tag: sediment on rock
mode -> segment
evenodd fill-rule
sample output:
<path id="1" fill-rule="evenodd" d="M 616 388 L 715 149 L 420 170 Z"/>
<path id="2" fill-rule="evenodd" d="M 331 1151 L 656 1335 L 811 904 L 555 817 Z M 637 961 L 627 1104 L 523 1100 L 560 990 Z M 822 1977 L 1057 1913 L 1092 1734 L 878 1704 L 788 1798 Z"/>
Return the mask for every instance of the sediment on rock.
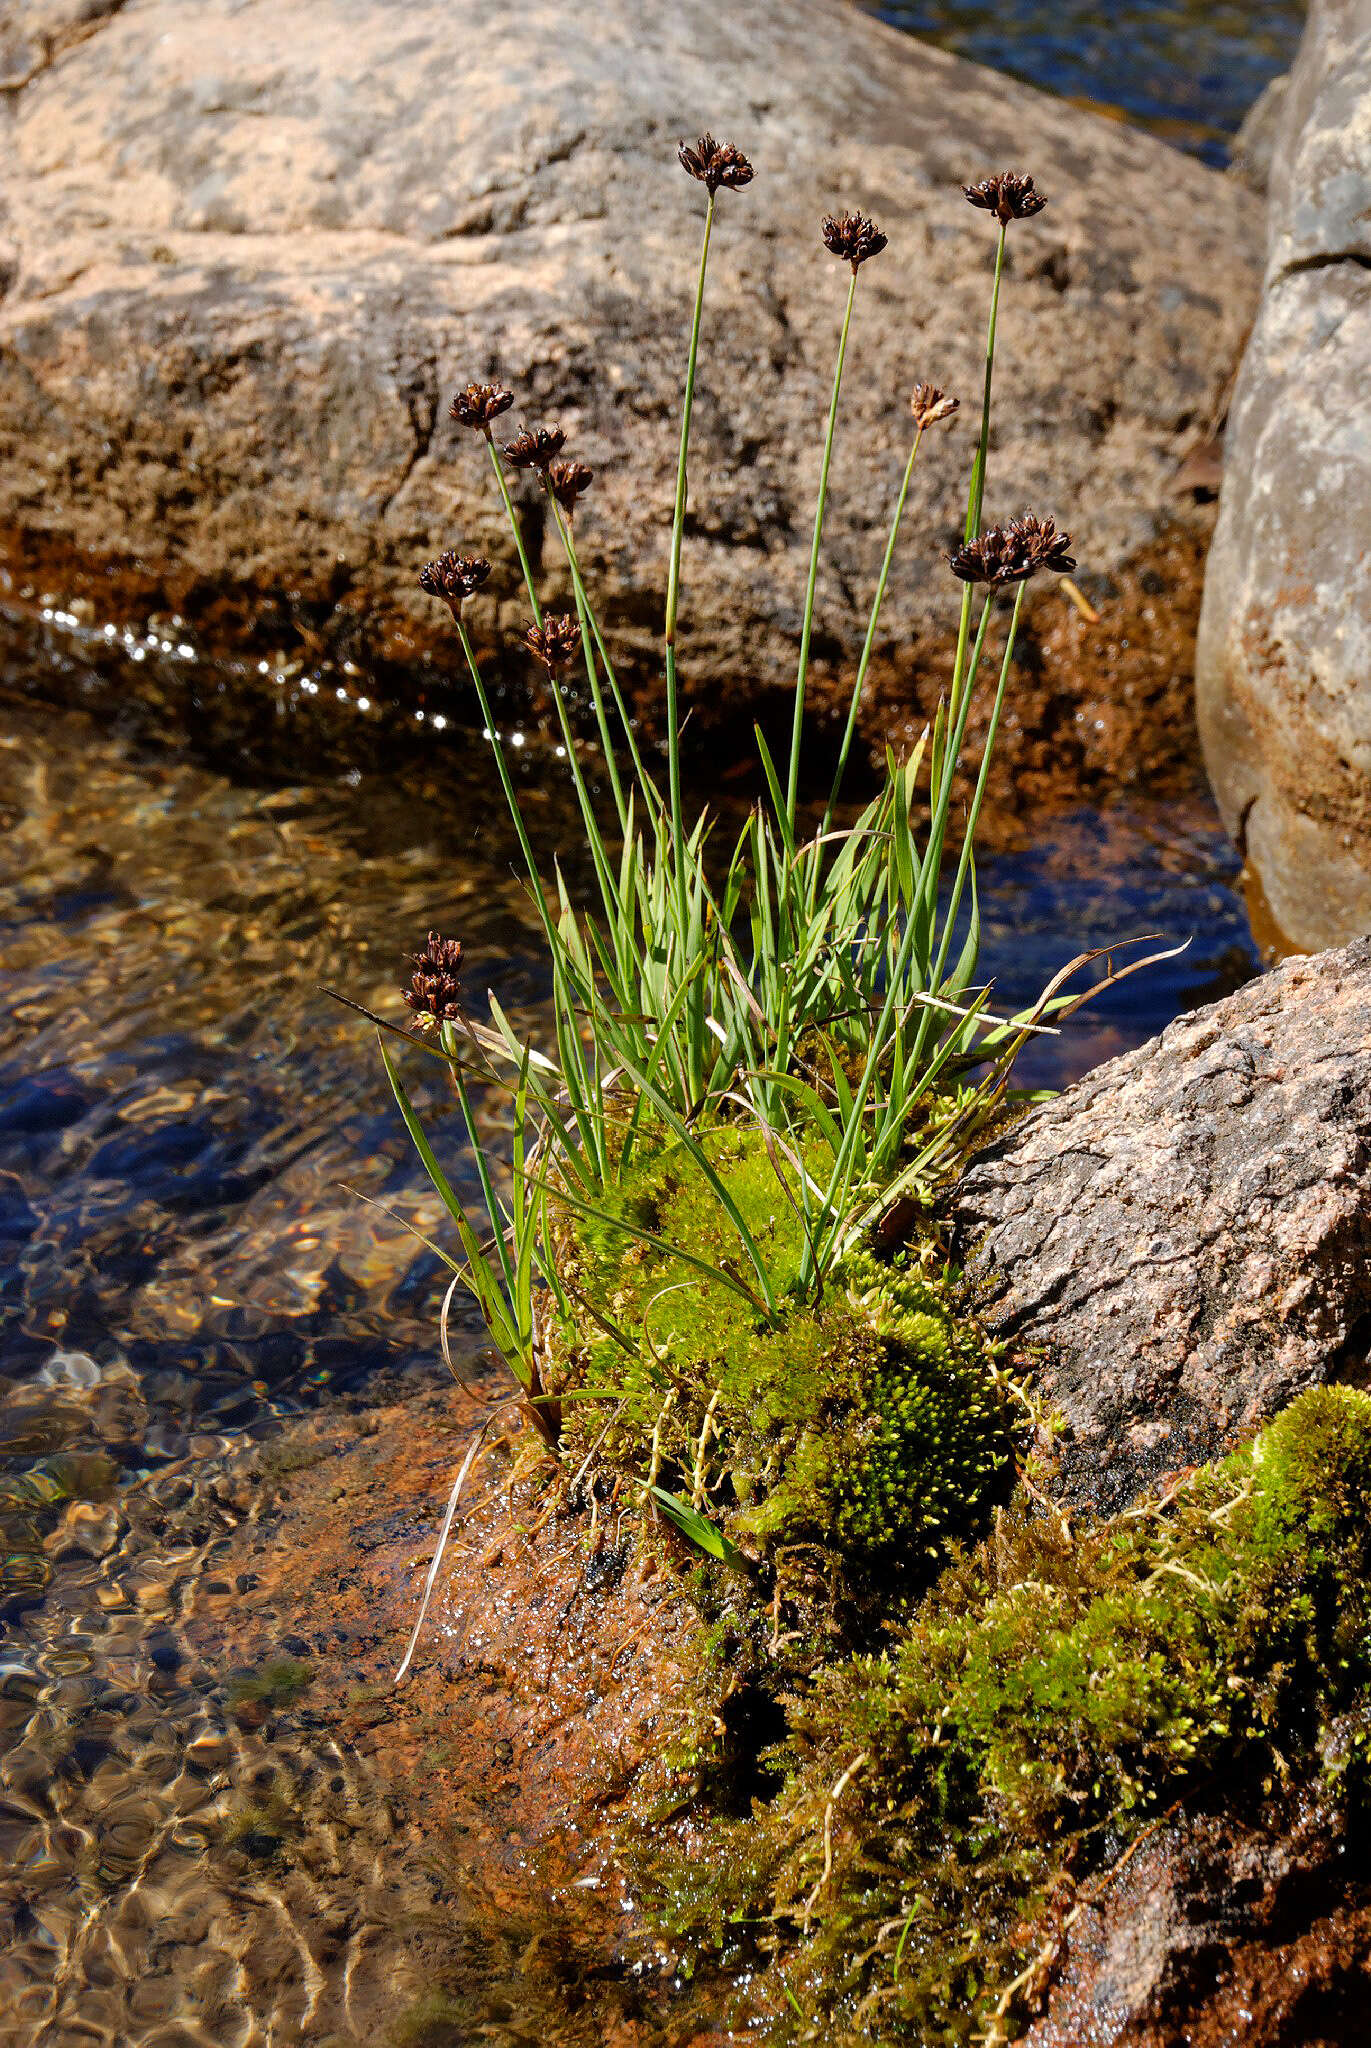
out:
<path id="1" fill-rule="evenodd" d="M 11 535 L 12 564 L 0 573 L 0 680 L 8 688 L 141 721 L 160 742 L 185 742 L 211 758 L 272 775 L 332 766 L 395 769 L 410 758 L 439 773 L 445 747 L 459 747 L 481 721 L 450 630 L 437 617 L 372 644 L 345 600 L 236 595 L 185 579 L 168 598 L 138 565 L 94 565 L 71 550 Z M 1037 818 L 1132 791 L 1152 797 L 1192 790 L 1203 781 L 1190 688 L 1209 512 L 1184 506 L 1160 535 L 1109 577 L 1087 578 L 1091 618 L 1058 588 L 1035 590 L 1025 610 L 1014 676 L 994 755 L 981 831 L 984 845 L 1024 844 Z M 714 778 L 721 748 L 731 763 L 720 797 L 745 801 L 760 784 L 752 722 L 759 719 L 777 747 L 788 732 L 792 698 L 753 669 L 734 685 L 694 706 L 683 736 L 684 757 Z M 956 639 L 930 637 L 872 664 L 858 733 L 874 772 L 889 745 L 912 747 L 947 683 Z M 556 720 L 522 666 L 502 669 L 494 642 L 480 643 L 500 710 L 533 740 L 556 744 Z M 853 669 L 819 665 L 810 678 L 811 759 L 826 768 L 848 712 Z M 663 707 L 659 677 L 645 672 L 633 688 L 634 708 L 649 741 L 660 734 Z M 970 756 L 974 761 L 994 689 L 987 681 L 971 711 Z M 851 785 L 861 786 L 860 744 Z"/>
<path id="2" fill-rule="evenodd" d="M 264 1511 L 215 1562 L 219 1574 L 249 1573 L 250 1592 L 229 1607 L 202 1596 L 187 1631 L 213 1658 L 261 1669 L 289 1642 L 316 1674 L 308 1704 L 392 1799 L 410 1851 L 436 1870 L 450 1917 L 434 1912 L 423 1931 L 432 1987 L 457 2032 L 432 2038 L 553 2039 L 569 2048 L 600 2048 L 605 2041 L 688 2039 L 698 2048 L 724 2048 L 707 1986 L 690 1988 L 688 2029 L 679 2035 L 683 2002 L 614 1865 L 616 1834 L 635 1793 L 700 1706 L 696 1619 L 680 1582 L 620 1518 L 562 1501 L 548 1489 L 551 1467 L 518 1474 L 533 1445 L 495 1413 L 496 1390 L 485 1386 L 476 1405 L 443 1389 L 353 1415 L 338 1412 L 299 1423 L 263 1453 Z M 395 1687 L 449 1488 L 483 1419 L 497 1422 L 475 1464 L 411 1676 Z"/>

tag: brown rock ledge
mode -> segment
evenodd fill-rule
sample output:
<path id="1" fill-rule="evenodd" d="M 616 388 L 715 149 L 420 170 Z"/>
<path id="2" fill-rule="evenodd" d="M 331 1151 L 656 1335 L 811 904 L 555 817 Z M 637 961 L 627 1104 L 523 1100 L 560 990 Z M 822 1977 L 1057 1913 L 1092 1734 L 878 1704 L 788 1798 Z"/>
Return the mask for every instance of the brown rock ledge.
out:
<path id="1" fill-rule="evenodd" d="M 278 1475 L 261 1518 L 238 1532 L 215 1562 L 220 1583 L 245 1570 L 253 1587 L 231 1615 L 193 1614 L 187 1631 L 209 1657 L 260 1667 L 289 1642 L 303 1646 L 316 1675 L 309 1702 L 378 1779 L 418 1855 L 453 1873 L 461 1899 L 450 1931 L 452 1968 L 470 1980 L 473 1964 L 488 1978 L 491 2039 L 552 2041 L 570 2048 L 719 2048 L 709 1986 L 693 1985 L 686 2003 L 639 1928 L 611 1858 L 613 1825 L 679 1725 L 692 1691 L 683 1656 L 694 1613 L 646 1551 L 618 1543 L 614 1522 L 575 1512 L 549 1516 L 545 1487 L 513 1476 L 518 1427 L 495 1428 L 472 1470 L 412 1676 L 394 1688 L 448 1494 L 481 1417 L 464 1398 L 445 1388 L 359 1414 L 337 1411 L 297 1423 L 266 1459 Z M 442 1958 L 442 1929 L 432 1929 L 429 1950 Z"/>

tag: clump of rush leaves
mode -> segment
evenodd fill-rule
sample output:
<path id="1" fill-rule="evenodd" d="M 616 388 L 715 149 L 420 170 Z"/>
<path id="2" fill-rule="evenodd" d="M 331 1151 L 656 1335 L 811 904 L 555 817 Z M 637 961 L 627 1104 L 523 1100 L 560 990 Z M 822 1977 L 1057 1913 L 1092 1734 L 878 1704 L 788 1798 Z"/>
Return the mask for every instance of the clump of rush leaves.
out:
<path id="1" fill-rule="evenodd" d="M 1070 570 L 1069 537 L 1033 515 L 982 530 L 996 332 L 1007 230 L 1045 204 L 1030 181 L 1006 172 L 966 191 L 998 224 L 980 416 L 962 546 L 949 560 L 964 593 L 949 687 L 919 745 L 851 822 L 839 823 L 843 784 L 915 463 L 925 435 L 957 407 L 931 384 L 913 389 L 911 440 L 820 829 L 806 837 L 799 811 L 805 701 L 830 467 L 863 268 L 886 249 L 886 236 L 860 213 L 827 218 L 821 240 L 847 271 L 801 624 L 789 758 L 778 763 L 757 732 L 766 791 L 731 850 L 715 847 L 708 813 L 687 817 L 681 769 L 677 636 L 691 426 L 712 238 L 719 205 L 751 203 L 752 167 L 738 149 L 705 136 L 680 161 L 705 192 L 703 235 L 689 334 L 664 633 L 665 778 L 642 751 L 577 556 L 572 519 L 593 473 L 564 457 L 560 427 L 525 427 L 500 449 L 494 425 L 515 401 L 500 385 L 468 385 L 453 401 L 454 418 L 483 438 L 523 571 L 531 620 L 523 641 L 546 671 L 595 885 L 589 905 L 573 901 L 560 868 L 540 870 L 463 611 L 491 566 L 453 551 L 426 566 L 420 582 L 450 607 L 549 951 L 552 1027 L 543 1043 L 525 1042 L 492 994 L 480 1020 L 460 996 L 460 944 L 433 933 L 408 996 L 431 1040 L 405 1035 L 450 1068 L 486 1214 L 470 1216 L 439 1161 L 384 1036 L 381 1051 L 404 1118 L 460 1239 L 453 1284 L 471 1291 L 548 1447 L 583 1479 L 597 1462 L 714 1557 L 767 1556 L 800 1534 L 874 1557 L 898 1544 L 920 1556 L 983 1513 L 1008 1460 L 1000 1362 L 967 1313 L 955 1280 L 919 1259 L 903 1273 L 870 1264 L 886 1216 L 921 1216 L 1004 1105 L 1015 1050 L 1061 1000 L 1052 987 L 1030 1013 L 999 1019 L 980 981 L 974 843 L 1029 577 Z M 537 478 L 574 597 L 574 613 L 545 610 L 530 567 L 510 472 Z M 614 824 L 602 827 L 565 698 L 572 665 L 583 667 Z M 968 716 L 998 611 L 1009 612 L 980 759 L 968 759 Z M 472 1091 L 506 1093 L 513 1144 L 497 1159 L 482 1142 Z M 653 1174 L 670 1178 L 671 1200 L 643 1203 Z M 953 786 L 970 771 L 971 799 L 954 815 Z"/>
<path id="2" fill-rule="evenodd" d="M 1072 1914 L 1159 1821 L 1180 1808 L 1275 1824 L 1295 1808 L 1352 1842 L 1371 1823 L 1371 1396 L 1333 1386 L 1306 1393 L 1243 1449 L 1082 1534 L 1020 1494 L 991 1539 L 956 1558 L 878 1654 L 834 1659 L 809 1687 L 792 1692 L 785 1736 L 753 1773 L 768 1795 L 734 1818 L 693 1759 L 639 1841 L 633 1888 L 677 1940 L 684 1970 L 720 1959 L 740 1971 L 752 2012 L 771 2011 L 768 2041 L 963 2047 L 1012 2041 L 1036 2008 Z"/>
<path id="3" fill-rule="evenodd" d="M 689 342 L 664 634 L 665 774 L 642 751 L 576 555 L 572 516 L 594 479 L 552 426 L 494 438 L 514 395 L 493 384 L 466 386 L 452 413 L 484 439 L 528 590 L 527 649 L 546 668 L 595 884 L 587 905 L 538 865 L 463 611 L 491 567 L 453 552 L 428 565 L 420 581 L 450 606 L 549 952 L 552 1025 L 540 1043 L 522 1038 L 493 996 L 479 1019 L 463 995 L 461 944 L 433 933 L 407 995 L 421 1034 L 375 1019 L 397 1103 L 457 1235 L 452 1287 L 470 1291 L 568 1490 L 687 1538 L 697 1554 L 699 1716 L 661 1760 L 634 1888 L 678 1941 L 683 1971 L 705 1956 L 735 1967 L 774 2015 L 768 2039 L 844 2043 L 1000 2043 L 1012 2038 L 1057 1950 L 1043 1931 L 1170 1806 L 1220 1784 L 1263 1795 L 1312 1781 L 1364 1819 L 1371 1702 L 1371 1398 L 1340 1389 L 1306 1395 L 1246 1450 L 1080 1535 L 1048 1510 L 1020 1469 L 1018 1364 L 990 1339 L 938 1240 L 937 1195 L 1006 1110 L 1010 1066 L 1024 1035 L 1067 1006 L 1055 981 L 1029 1013 L 998 1019 L 979 975 L 974 845 L 1028 578 L 1071 569 L 1067 537 L 1033 514 L 987 531 L 981 519 L 1005 234 L 1045 203 L 1030 179 L 1004 172 L 966 190 L 998 226 L 980 418 L 962 545 L 950 562 L 965 591 L 949 687 L 919 745 L 850 823 L 839 805 L 919 445 L 954 402 L 917 385 L 911 442 L 820 829 L 805 837 L 798 808 L 806 685 L 832 452 L 861 273 L 887 239 L 861 214 L 826 220 L 824 245 L 850 268 L 826 424 L 786 761 L 757 740 L 767 793 L 730 849 L 684 803 L 676 642 L 692 411 L 716 207 L 753 180 L 742 153 L 704 136 L 681 160 L 707 197 Z M 398 1035 L 449 1074 L 484 1212 L 471 1215 L 447 1175 L 386 1041 Z M 509 469 L 535 475 L 567 567 L 575 612 L 544 611 L 525 547 Z M 583 666 L 614 823 L 602 827 L 565 698 L 572 663 Z M 996 613 L 1013 594 L 980 757 L 968 760 L 968 716 Z M 458 1475 L 409 1652 L 413 1649 L 477 1438 Z M 509 1104 L 506 1147 L 482 1143 L 492 1091 Z M 965 775 L 973 794 L 954 817 L 953 785 Z"/>

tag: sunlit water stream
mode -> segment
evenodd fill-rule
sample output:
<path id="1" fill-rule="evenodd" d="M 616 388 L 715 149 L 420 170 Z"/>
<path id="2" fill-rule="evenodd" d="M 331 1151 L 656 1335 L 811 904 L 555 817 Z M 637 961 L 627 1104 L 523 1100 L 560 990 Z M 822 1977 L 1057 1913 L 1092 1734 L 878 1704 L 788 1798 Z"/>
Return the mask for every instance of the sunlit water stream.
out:
<path id="1" fill-rule="evenodd" d="M 1117 112 L 1217 167 L 1227 163 L 1234 132 L 1266 84 L 1292 64 L 1306 12 L 1301 0 L 1116 0 L 1105 6 L 1098 0 L 861 0 L 872 12 L 945 48 L 1096 109 Z"/>
<path id="2" fill-rule="evenodd" d="M 253 1586 L 216 1578 L 215 1544 L 255 1508 L 242 1456 L 308 1405 L 429 1385 L 434 1375 L 438 1264 L 342 1184 L 402 1203 L 420 1187 L 364 1027 L 318 992 L 327 982 L 393 1008 L 405 949 L 435 923 L 464 937 L 475 986 L 493 986 L 512 1013 L 536 1024 L 541 993 L 532 933 L 477 751 L 470 784 L 435 797 L 378 777 L 275 786 L 234 783 L 185 758 L 140 749 L 78 713 L 8 708 L 0 780 L 6 828 L 0 852 L 0 1312 L 3 1316 L 0 1501 L 4 1538 L 0 1735 L 0 2036 L 5 2048 L 350 2040 L 349 2007 L 392 1970 L 423 1874 L 386 1868 L 387 1833 L 374 1789 L 302 1705 L 245 1735 L 229 1711 L 246 1674 L 192 1653 L 178 1626 L 192 1598 L 250 1604 Z M 1229 854 L 1206 807 L 1057 820 L 1029 853 L 989 861 L 983 881 L 990 958 L 1004 1002 L 1023 1000 L 1075 949 L 1150 930 L 1190 951 L 1109 995 L 1061 1038 L 1039 1041 L 1027 1079 L 1060 1081 L 1243 978 L 1254 966 Z M 280 1876 L 265 1845 L 234 1837 L 235 1814 L 302 1778 L 324 1789 L 318 1862 Z M 337 1918 L 334 1968 L 314 1985 L 291 1926 Z"/>
<path id="3" fill-rule="evenodd" d="M 464 938 L 473 980 L 534 1029 L 546 989 L 481 747 L 446 734 L 440 772 L 334 773 L 292 783 L 229 779 L 187 753 L 150 745 L 127 723 L 0 698 L 0 1938 L 0 2048 L 266 2048 L 379 2041 L 414 1925 L 435 1913 L 442 1884 L 400 1855 L 379 1790 L 302 1697 L 253 1729 L 232 1711 L 251 1675 L 191 1645 L 184 1617 L 252 1607 L 252 1577 L 223 1580 L 216 1560 L 224 1537 L 259 1511 L 249 1460 L 292 1417 L 319 1403 L 364 1404 L 435 1384 L 439 1265 L 344 1186 L 403 1205 L 421 1186 L 362 1023 L 319 993 L 323 982 L 394 1007 L 404 952 L 435 924 Z M 1146 933 L 1188 950 L 1101 998 L 1060 1036 L 1038 1040 L 1021 1072 L 1033 1084 L 1061 1083 L 1256 971 L 1232 856 L 1205 799 L 1052 820 L 1028 850 L 984 864 L 986 962 L 1005 1006 L 1028 1001 L 1072 952 Z M 989 61 L 1189 127 L 1182 139 L 1208 153 L 1291 44 L 1295 9 L 1120 8 L 1104 44 L 1096 19 L 1023 8 L 884 7 Z M 305 1784 L 315 1831 L 283 1871 L 250 1814 Z M 560 801 L 531 780 L 543 843 L 559 840 Z M 1164 22 L 1169 85 L 1133 59 Z M 326 1615 L 315 1640 L 282 1643 L 282 1653 L 329 1662 Z"/>

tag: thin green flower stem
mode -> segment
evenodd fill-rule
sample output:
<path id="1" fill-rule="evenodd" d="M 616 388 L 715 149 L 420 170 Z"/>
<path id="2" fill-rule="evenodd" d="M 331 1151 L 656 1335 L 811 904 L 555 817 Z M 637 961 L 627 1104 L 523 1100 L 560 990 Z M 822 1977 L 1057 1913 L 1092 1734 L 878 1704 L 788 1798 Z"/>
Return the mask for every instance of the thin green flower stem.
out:
<path id="1" fill-rule="evenodd" d="M 999 302 L 1008 225 L 1001 223 L 998 234 L 990 310 L 988 319 L 981 424 L 969 491 L 964 539 L 967 543 L 977 538 L 980 532 L 985 480 L 987 469 L 993 375 Z M 964 589 L 948 716 L 955 719 L 962 685 L 969 639 L 973 592 L 969 584 Z"/>
<path id="2" fill-rule="evenodd" d="M 936 783 L 930 783 L 931 818 L 929 843 L 924 860 L 933 859 L 940 873 L 948 810 L 951 802 L 951 789 L 968 722 L 971 698 L 994 608 L 996 593 L 992 587 L 986 598 L 971 655 L 966 683 L 955 721 L 949 715 L 943 758 L 938 768 Z"/>
<path id="3" fill-rule="evenodd" d="M 957 873 L 933 977 L 934 987 L 940 986 L 973 853 L 974 838 L 982 805 L 1012 662 L 1016 638 L 1027 584 L 1025 580 L 1017 588 L 994 703 L 983 746 L 976 787 L 967 818 Z"/>
<path id="4" fill-rule="evenodd" d="M 673 839 L 676 853 L 678 889 L 684 896 L 684 833 L 682 809 L 678 715 L 678 691 L 675 644 L 680 582 L 680 567 L 688 489 L 687 478 L 688 451 L 697 372 L 699 343 L 709 251 L 717 197 L 712 191 L 708 196 L 692 322 L 682 414 L 668 586 L 664 627 L 670 801 Z"/>
<path id="5" fill-rule="evenodd" d="M 855 732 L 862 694 L 873 651 L 880 617 L 913 473 L 924 430 L 920 426 L 916 432 L 901 484 L 876 591 L 830 794 L 821 829 L 821 837 L 830 831 Z"/>
<path id="6" fill-rule="evenodd" d="M 626 832 L 628 825 L 628 809 L 621 782 L 596 661 L 592 632 L 579 576 L 573 576 L 573 591 L 581 633 L 583 656 L 604 758 L 621 832 Z M 547 501 L 558 527 L 569 564 L 572 559 L 569 533 L 561 510 L 544 475 L 542 481 Z"/>
<path id="7" fill-rule="evenodd" d="M 444 1022 L 441 1029 L 443 1048 L 451 1055 L 450 1070 L 458 1096 L 494 1237 L 495 1249 L 505 1281 L 507 1297 L 515 1313 L 517 1333 L 522 1336 L 522 1318 L 506 1241 L 507 1225 L 493 1187 L 484 1147 L 481 1142 L 461 1057 L 455 1041 L 455 1031 L 450 1023 Z"/>
<path id="8" fill-rule="evenodd" d="M 584 582 L 571 526 L 550 492 L 549 498 L 558 526 L 572 580 L 583 631 L 588 626 L 623 729 L 637 780 L 650 812 L 655 808 L 660 809 L 660 793 L 645 768 L 633 729 L 631 718 Z M 607 757 L 612 758 L 610 743 L 601 725 Z M 589 654 L 587 664 L 590 673 Z"/>
<path id="9" fill-rule="evenodd" d="M 512 531 L 535 624 L 541 628 L 543 619 L 525 546 L 521 521 L 513 500 L 491 429 L 486 426 L 485 436 L 498 486 Z"/>
<path id="10" fill-rule="evenodd" d="M 1006 224 L 1002 223 L 999 228 L 990 311 L 987 332 L 981 429 L 971 487 L 964 538 L 970 542 L 979 536 L 987 461 L 993 372 L 999 302 L 1007 229 Z"/>
<path id="11" fill-rule="evenodd" d="M 502 784 L 549 940 L 555 946 L 542 884 L 497 731 L 491 707 L 465 625 L 459 618 L 456 624 L 475 687 Z M 620 906 L 589 797 L 574 750 L 574 745 L 562 700 L 554 678 L 550 685 L 557 706 L 565 743 L 607 914 L 617 923 Z"/>
<path id="12" fill-rule="evenodd" d="M 556 710 L 565 750 L 583 821 L 587 843 L 595 866 L 604 908 L 613 930 L 619 930 L 622 913 L 622 905 L 609 863 L 604 841 L 580 764 L 574 736 L 557 676 L 549 674 L 549 688 Z"/>
<path id="13" fill-rule="evenodd" d="M 551 920 L 539 871 L 523 818 L 480 669 L 465 625 L 459 615 L 456 622 L 461 645 L 475 689 L 507 804 L 546 932 L 552 942 Z"/>
<path id="14" fill-rule="evenodd" d="M 786 817 L 792 845 L 797 804 L 802 727 L 820 551 L 839 398 L 858 276 L 858 267 L 854 264 L 846 302 L 826 428 L 813 533 L 795 691 L 795 701 L 786 800 Z"/>

